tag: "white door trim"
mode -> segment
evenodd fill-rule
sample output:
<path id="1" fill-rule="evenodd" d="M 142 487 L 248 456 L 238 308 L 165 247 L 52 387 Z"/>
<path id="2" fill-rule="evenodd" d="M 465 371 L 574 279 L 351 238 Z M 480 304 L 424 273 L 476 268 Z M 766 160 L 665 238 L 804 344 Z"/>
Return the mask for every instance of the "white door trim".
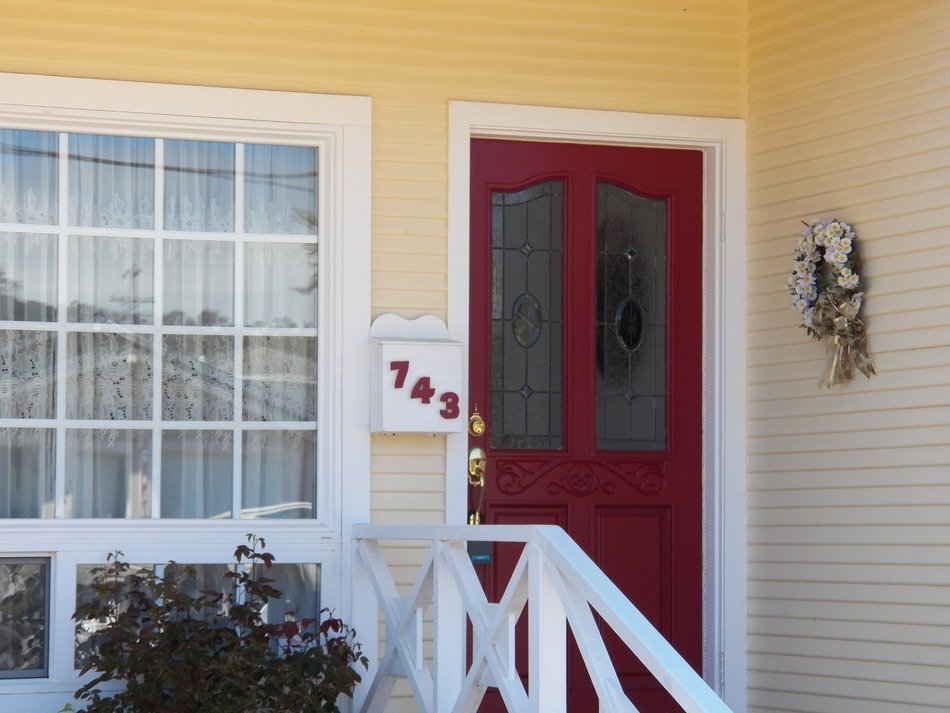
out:
<path id="1" fill-rule="evenodd" d="M 453 101 L 449 103 L 448 209 L 448 297 L 447 322 L 451 338 L 469 344 L 469 228 L 470 138 L 483 137 L 696 149 L 704 151 L 704 475 L 704 677 L 734 711 L 746 711 L 747 656 L 746 651 L 746 465 L 745 461 L 746 267 L 746 188 L 745 121 L 738 119 L 690 117 Z M 446 523 L 457 524 L 466 522 L 466 481 L 464 474 L 468 434 L 449 434 L 446 443 Z M 463 383 L 467 383 L 467 348 L 463 353 Z"/>

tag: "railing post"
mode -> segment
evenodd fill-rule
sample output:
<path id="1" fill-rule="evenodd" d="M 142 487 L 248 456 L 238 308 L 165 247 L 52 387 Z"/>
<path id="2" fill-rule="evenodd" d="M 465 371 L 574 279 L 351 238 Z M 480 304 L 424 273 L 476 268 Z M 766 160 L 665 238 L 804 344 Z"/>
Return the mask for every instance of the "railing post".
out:
<path id="1" fill-rule="evenodd" d="M 434 667 L 435 680 L 434 709 L 437 713 L 450 713 L 457 701 L 465 675 L 466 654 L 465 645 L 466 640 L 465 611 L 462 596 L 458 589 L 452 571 L 454 565 L 451 556 L 452 551 L 465 552 L 465 543 L 453 540 L 439 547 L 434 562 L 434 636 L 435 640 Z"/>
<path id="2" fill-rule="evenodd" d="M 529 560 L 529 605 L 529 699 L 532 713 L 566 713 L 566 676 L 567 670 L 566 647 L 566 614 L 555 585 L 549 572 L 543 552 L 534 544 L 529 543 L 525 546 L 531 549 Z"/>
<path id="3" fill-rule="evenodd" d="M 379 663 L 377 637 L 379 613 L 373 585 L 372 576 L 366 563 L 358 552 L 362 542 L 354 538 L 350 543 L 350 554 L 352 562 L 353 581 L 351 589 L 353 599 L 351 612 L 352 624 L 356 631 L 358 638 L 363 644 L 363 652 L 368 660 L 368 670 L 358 669 L 364 681 L 354 690 L 352 711 L 362 711 L 364 704 Z M 369 546 L 378 546 L 374 540 Z"/>

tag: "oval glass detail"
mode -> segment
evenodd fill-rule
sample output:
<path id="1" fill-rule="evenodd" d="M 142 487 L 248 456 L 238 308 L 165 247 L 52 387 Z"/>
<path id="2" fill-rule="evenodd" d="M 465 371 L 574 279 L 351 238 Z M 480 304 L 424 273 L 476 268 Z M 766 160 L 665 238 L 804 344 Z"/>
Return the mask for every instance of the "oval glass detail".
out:
<path id="1" fill-rule="evenodd" d="M 542 319 L 541 310 L 538 300 L 530 293 L 523 293 L 516 298 L 512 308 L 511 323 L 514 336 L 519 345 L 526 349 L 532 347 L 538 340 L 540 336 Z"/>
<path id="2" fill-rule="evenodd" d="M 632 297 L 627 297 L 618 305 L 615 317 L 615 328 L 618 339 L 623 347 L 629 352 L 634 352 L 641 346 L 645 331 L 645 316 L 643 308 L 638 300 Z"/>

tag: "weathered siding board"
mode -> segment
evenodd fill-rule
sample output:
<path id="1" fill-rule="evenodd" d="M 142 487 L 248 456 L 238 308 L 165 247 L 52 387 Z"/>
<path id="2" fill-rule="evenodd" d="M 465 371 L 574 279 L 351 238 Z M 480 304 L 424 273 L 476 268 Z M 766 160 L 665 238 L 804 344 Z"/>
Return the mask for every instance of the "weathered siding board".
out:
<path id="1" fill-rule="evenodd" d="M 941 0 L 905 2 L 751 0 L 749 7 L 749 460 L 749 711 L 898 712 L 945 711 L 950 700 L 950 611 L 946 593 L 950 578 L 950 227 L 950 5 Z M 816 387 L 824 361 L 824 344 L 812 344 L 798 327 L 783 287 L 800 219 L 833 216 L 852 222 L 857 228 L 870 287 L 866 315 L 879 376 L 824 393 Z"/>

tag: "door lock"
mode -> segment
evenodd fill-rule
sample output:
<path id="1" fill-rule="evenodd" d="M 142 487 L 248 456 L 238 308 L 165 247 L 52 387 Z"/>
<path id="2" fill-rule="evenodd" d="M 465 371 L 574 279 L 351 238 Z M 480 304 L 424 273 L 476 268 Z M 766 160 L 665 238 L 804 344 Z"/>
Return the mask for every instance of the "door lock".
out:
<path id="1" fill-rule="evenodd" d="M 476 404 L 468 422 L 468 432 L 473 437 L 481 436 L 486 431 L 486 424 L 479 412 Z"/>

